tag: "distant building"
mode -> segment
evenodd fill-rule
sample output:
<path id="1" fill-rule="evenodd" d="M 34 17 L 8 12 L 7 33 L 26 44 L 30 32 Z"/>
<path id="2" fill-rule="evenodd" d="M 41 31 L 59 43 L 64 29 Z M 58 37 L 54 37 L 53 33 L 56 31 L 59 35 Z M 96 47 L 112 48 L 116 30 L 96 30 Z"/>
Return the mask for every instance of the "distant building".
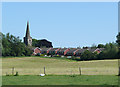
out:
<path id="1" fill-rule="evenodd" d="M 90 48 L 86 49 L 76 48 L 51 48 L 53 47 L 49 48 L 41 48 L 37 47 L 33 49 L 33 55 L 36 55 L 37 53 L 50 55 L 54 56 L 52 55 L 66 56 L 71 56 L 80 57 L 81 55 L 82 54 L 87 50 L 93 53 L 96 52 L 98 54 L 104 50 L 104 48 Z"/>
<path id="2" fill-rule="evenodd" d="M 30 35 L 29 26 L 29 22 L 27 22 L 27 25 L 26 34 L 24 38 L 24 43 L 28 46 L 32 46 L 32 37 Z"/>
<path id="3" fill-rule="evenodd" d="M 37 55 L 38 53 L 41 54 L 41 49 L 39 47 L 35 47 L 37 48 L 34 48 L 33 53 L 33 55 Z"/>
<path id="4" fill-rule="evenodd" d="M 76 52 L 77 48 L 69 48 L 69 51 L 67 51 L 65 56 L 74 56 L 75 52 Z"/>
<path id="5" fill-rule="evenodd" d="M 27 23 L 26 34 L 24 38 L 23 37 L 24 41 L 25 45 L 26 43 L 26 46 L 32 46 L 32 37 L 30 36 L 29 23 L 28 21 Z M 36 46 L 35 44 L 35 47 L 46 48 L 54 47 L 52 46 L 52 42 L 49 41 L 45 39 L 40 40 L 36 41 L 38 42 Z M 34 43 L 34 40 L 33 41 Z"/>

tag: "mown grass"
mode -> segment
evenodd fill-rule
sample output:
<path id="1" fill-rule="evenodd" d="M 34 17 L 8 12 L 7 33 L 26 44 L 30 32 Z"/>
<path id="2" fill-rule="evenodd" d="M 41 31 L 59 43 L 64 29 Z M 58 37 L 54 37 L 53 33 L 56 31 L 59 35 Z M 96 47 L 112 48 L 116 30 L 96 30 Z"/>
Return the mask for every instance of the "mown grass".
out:
<path id="1" fill-rule="evenodd" d="M 40 76 L 30 75 L 30 76 L 28 75 L 26 76 L 4 76 L 2 77 L 3 83 L 3 85 L 118 85 L 118 76 L 108 75 L 80 75 L 82 76 L 78 75 L 50 75 L 42 77 Z"/>
<path id="2" fill-rule="evenodd" d="M 6 73 L 11 74 L 12 70 L 11 71 L 12 67 L 15 67 L 15 72 L 18 71 L 20 75 L 40 75 L 38 74 L 43 73 L 43 69 L 45 66 L 46 70 L 46 74 L 63 75 L 79 74 L 79 67 L 81 67 L 82 73 L 82 75 L 117 75 L 118 73 L 118 61 L 117 59 L 111 60 L 102 60 L 86 61 L 73 61 L 72 59 L 72 61 L 68 59 L 64 60 L 64 59 L 49 58 L 39 57 L 16 57 L 12 58 L 2 58 L 2 71 L 4 76 Z"/>

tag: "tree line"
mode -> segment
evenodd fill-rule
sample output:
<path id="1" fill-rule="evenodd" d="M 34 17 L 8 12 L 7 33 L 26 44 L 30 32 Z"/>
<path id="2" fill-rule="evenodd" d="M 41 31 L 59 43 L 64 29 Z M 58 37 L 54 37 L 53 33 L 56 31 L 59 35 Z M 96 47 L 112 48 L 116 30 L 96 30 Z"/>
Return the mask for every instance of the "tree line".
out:
<path id="1" fill-rule="evenodd" d="M 120 54 L 119 47 L 117 43 L 108 43 L 104 45 L 102 44 L 100 44 L 97 46 L 93 48 L 104 48 L 104 50 L 98 54 L 97 52 L 91 52 L 88 50 L 86 50 L 83 54 L 82 52 L 81 56 L 79 60 L 96 60 L 109 59 L 116 59 L 120 58 Z M 77 58 L 77 60 L 78 60 L 78 59 Z"/>
<path id="2" fill-rule="evenodd" d="M 10 35 L 8 32 L 5 36 L 3 33 L 0 33 L 0 38 L 2 43 L 1 47 L 2 51 L 2 56 L 6 57 L 7 56 L 14 56 L 14 57 L 18 56 L 16 57 L 21 56 L 31 56 L 32 52 L 32 50 L 30 50 L 30 47 L 26 46 L 20 39 L 19 37 L 14 37 L 16 36 Z"/>

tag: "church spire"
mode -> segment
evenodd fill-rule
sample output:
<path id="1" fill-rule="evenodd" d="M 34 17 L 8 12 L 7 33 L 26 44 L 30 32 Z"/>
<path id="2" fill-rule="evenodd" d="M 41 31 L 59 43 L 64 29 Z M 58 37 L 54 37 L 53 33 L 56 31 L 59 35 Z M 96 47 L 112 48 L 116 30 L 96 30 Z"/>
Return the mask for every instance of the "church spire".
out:
<path id="1" fill-rule="evenodd" d="M 26 37 L 30 37 L 29 25 L 29 21 L 27 21 L 27 26 L 26 33 Z"/>
<path id="2" fill-rule="evenodd" d="M 27 45 L 32 46 L 32 37 L 30 37 L 29 24 L 28 20 L 27 23 L 26 34 L 24 38 L 24 42 L 27 46 L 29 46 Z"/>

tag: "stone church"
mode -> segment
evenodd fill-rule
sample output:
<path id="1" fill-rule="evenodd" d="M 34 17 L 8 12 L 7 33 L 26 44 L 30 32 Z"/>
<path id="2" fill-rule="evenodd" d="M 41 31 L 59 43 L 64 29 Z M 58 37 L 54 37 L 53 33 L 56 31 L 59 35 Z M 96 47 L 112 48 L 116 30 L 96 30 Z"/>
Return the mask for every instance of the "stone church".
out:
<path id="1" fill-rule="evenodd" d="M 28 46 L 32 46 L 32 37 L 30 35 L 29 26 L 29 22 L 27 22 L 27 25 L 26 34 L 24 38 L 24 43 Z"/>
<path id="2" fill-rule="evenodd" d="M 27 46 L 32 46 L 32 37 L 30 36 L 29 23 L 28 21 L 27 23 L 26 34 L 24 38 L 24 42 L 26 45 Z M 37 40 L 39 41 L 38 44 L 39 46 L 37 47 L 43 47 L 48 48 L 53 47 L 52 44 L 52 42 L 45 40 L 47 39 L 43 39 L 41 40 Z"/>

